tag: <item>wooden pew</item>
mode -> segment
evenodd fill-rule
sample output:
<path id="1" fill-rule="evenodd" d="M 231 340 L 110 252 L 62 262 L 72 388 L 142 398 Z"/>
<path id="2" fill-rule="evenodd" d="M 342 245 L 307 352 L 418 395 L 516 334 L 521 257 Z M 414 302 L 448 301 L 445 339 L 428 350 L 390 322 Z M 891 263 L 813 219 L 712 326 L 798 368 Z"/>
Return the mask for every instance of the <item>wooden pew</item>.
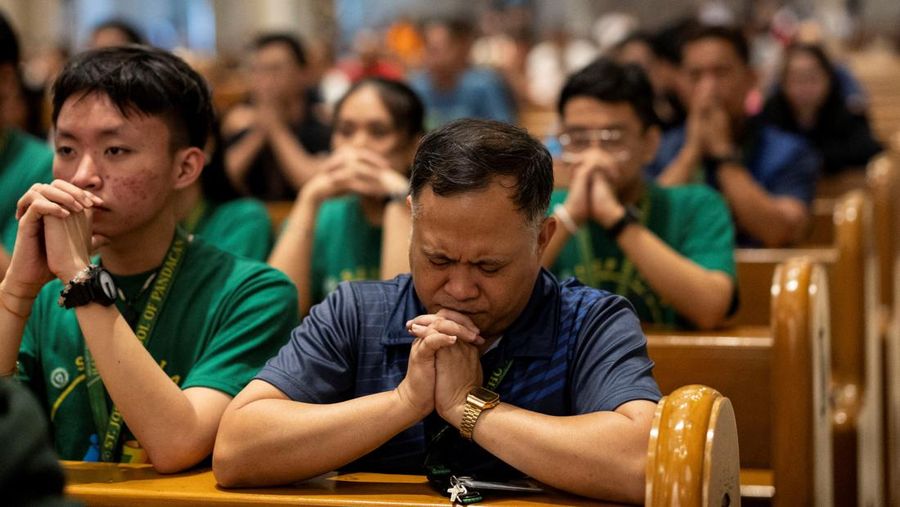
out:
<path id="1" fill-rule="evenodd" d="M 270 201 L 265 203 L 276 237 L 280 234 L 285 221 L 289 215 L 294 203 L 293 201 L 289 201 Z"/>
<path id="2" fill-rule="evenodd" d="M 868 169 L 868 182 L 873 201 L 873 223 L 875 231 L 875 247 L 878 259 L 880 286 L 878 317 L 878 327 L 882 342 L 882 366 L 884 373 L 884 405 L 885 463 L 884 479 L 886 487 L 885 497 L 889 505 L 900 505 L 900 145 L 873 160 Z M 900 141 L 900 131 L 895 138 Z"/>
<path id="3" fill-rule="evenodd" d="M 823 268 L 808 258 L 790 259 L 776 269 L 772 284 L 772 327 L 743 327 L 720 333 L 664 332 L 647 332 L 649 354 L 656 364 L 654 374 L 663 392 L 683 383 L 701 382 L 714 388 L 732 400 L 740 442 L 741 470 L 741 491 L 744 501 L 773 500 L 775 505 L 829 505 L 832 499 L 831 464 L 830 349 L 827 278 Z"/>
<path id="4" fill-rule="evenodd" d="M 146 464 L 62 462 L 67 478 L 66 495 L 93 506 L 116 505 L 188 506 L 201 505 L 233 506 L 294 505 L 339 506 L 358 505 L 406 506 L 410 505 L 444 507 L 449 504 L 448 499 L 432 489 L 424 476 L 369 473 L 332 473 L 282 488 L 224 489 L 218 486 L 209 468 L 162 476 Z M 700 507 L 728 505 L 737 500 L 739 463 L 737 433 L 730 401 L 714 389 L 697 384 L 677 389 L 661 400 L 656 411 L 648 447 L 645 505 L 653 507 L 670 507 L 675 497 L 683 507 Z M 549 489 L 537 494 L 490 494 L 480 505 L 555 506 L 599 506 L 607 504 Z"/>
<path id="5" fill-rule="evenodd" d="M 832 371 L 834 382 L 835 494 L 838 505 L 851 504 L 882 505 L 884 473 L 882 397 L 883 387 L 881 361 L 882 354 L 876 325 L 878 282 L 874 252 L 871 202 L 865 192 L 858 190 L 844 195 L 837 202 L 834 213 L 835 241 L 831 248 L 795 250 L 757 249 L 736 251 L 739 289 L 742 306 L 732 323 L 757 324 L 766 321 L 768 305 L 760 304 L 767 297 L 766 275 L 774 271 L 775 264 L 795 253 L 806 255 L 826 265 L 835 290 L 832 294 Z"/>

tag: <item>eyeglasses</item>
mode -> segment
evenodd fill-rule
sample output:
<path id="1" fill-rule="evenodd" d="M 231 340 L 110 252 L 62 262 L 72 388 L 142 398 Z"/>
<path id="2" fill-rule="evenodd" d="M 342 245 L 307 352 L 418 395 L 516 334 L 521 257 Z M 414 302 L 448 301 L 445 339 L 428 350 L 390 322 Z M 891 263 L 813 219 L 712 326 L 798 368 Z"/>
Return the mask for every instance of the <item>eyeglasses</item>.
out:
<path id="1" fill-rule="evenodd" d="M 596 145 L 602 151 L 610 155 L 618 162 L 624 162 L 631 158 L 631 149 L 624 131 L 620 129 L 585 129 L 568 131 L 559 135 L 558 139 L 564 151 L 562 160 L 573 159 L 572 155 L 579 154 Z M 577 159 L 581 157 L 573 157 Z"/>
<path id="2" fill-rule="evenodd" d="M 583 151 L 596 144 L 602 150 L 608 153 L 618 156 L 629 152 L 629 148 L 626 135 L 621 129 L 584 129 L 582 130 L 574 130 L 565 132 L 559 135 L 558 139 L 564 150 L 571 152 L 578 153 Z"/>

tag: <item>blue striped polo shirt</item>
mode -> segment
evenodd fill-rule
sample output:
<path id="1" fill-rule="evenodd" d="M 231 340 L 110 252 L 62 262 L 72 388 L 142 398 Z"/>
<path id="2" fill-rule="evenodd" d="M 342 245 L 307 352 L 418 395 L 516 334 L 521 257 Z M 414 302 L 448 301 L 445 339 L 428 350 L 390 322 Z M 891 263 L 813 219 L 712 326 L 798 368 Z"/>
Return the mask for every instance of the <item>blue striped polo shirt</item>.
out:
<path id="1" fill-rule="evenodd" d="M 632 307 L 625 298 L 584 286 L 573 278 L 560 284 L 552 274 L 542 268 L 525 309 L 503 335 L 497 346 L 481 358 L 485 378 L 511 358 L 513 364 L 496 390 L 504 403 L 544 414 L 561 416 L 613 410 L 631 400 L 657 401 L 660 396 L 646 348 L 646 341 Z M 334 403 L 395 389 L 405 377 L 412 338 L 405 329 L 406 321 L 427 312 L 417 296 L 410 275 L 402 275 L 388 281 L 343 282 L 326 300 L 312 308 L 309 316 L 292 333 L 290 340 L 256 377 L 275 386 L 293 400 L 309 403 Z M 375 450 L 341 469 L 391 473 L 424 473 L 423 462 L 430 436 L 445 424 L 435 412 Z M 471 442 L 456 438 L 452 454 L 476 468 L 466 472 L 483 476 L 516 476 L 515 471 Z"/>

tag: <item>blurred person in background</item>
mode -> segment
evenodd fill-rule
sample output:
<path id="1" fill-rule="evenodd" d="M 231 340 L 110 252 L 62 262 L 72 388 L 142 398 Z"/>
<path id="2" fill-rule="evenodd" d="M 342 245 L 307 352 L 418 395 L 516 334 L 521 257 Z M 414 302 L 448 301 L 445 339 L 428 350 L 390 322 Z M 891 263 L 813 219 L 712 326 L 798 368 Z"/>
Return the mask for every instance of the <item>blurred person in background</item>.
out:
<path id="1" fill-rule="evenodd" d="M 259 261 L 265 262 L 271 250 L 274 239 L 271 220 L 265 205 L 257 199 L 240 195 L 233 187 L 226 174 L 224 148 L 219 124 L 214 120 L 207 148 L 208 161 L 198 180 L 178 192 L 176 213 L 185 232 L 198 235 L 217 248 L 235 255 Z"/>
<path id="2" fill-rule="evenodd" d="M 222 126 L 226 149 L 225 165 L 230 181 L 240 193 L 266 200 L 292 200 L 300 188 L 316 173 L 321 160 L 315 155 L 328 150 L 330 131 L 313 113 L 307 91 L 311 85 L 307 71 L 307 57 L 304 48 L 296 37 L 286 34 L 265 34 L 254 40 L 251 67 L 249 102 L 234 107 L 225 114 Z"/>
<path id="3" fill-rule="evenodd" d="M 473 67 L 470 63 L 470 52 L 474 36 L 474 29 L 467 20 L 453 18 L 442 18 L 427 21 L 424 28 L 425 52 L 425 69 L 412 75 L 409 83 L 422 99 L 426 108 L 426 128 L 434 128 L 455 119 L 470 117 L 502 121 L 511 123 L 516 121 L 515 103 L 508 86 L 498 73 L 490 69 Z"/>
<path id="4" fill-rule="evenodd" d="M 846 169 L 863 167 L 872 157 L 881 151 L 882 147 L 874 137 L 865 113 L 850 111 L 841 91 L 841 83 L 829 58 L 821 46 L 800 43 L 789 46 L 784 53 L 780 79 L 773 93 L 766 102 L 763 117 L 768 121 L 784 130 L 804 136 L 823 156 L 824 174 L 834 174 Z"/>
<path id="5" fill-rule="evenodd" d="M 543 254 L 542 263 L 561 279 L 574 276 L 587 285 L 628 297 L 642 322 L 674 327 L 709 328 L 721 325 L 735 301 L 734 227 L 722 196 L 704 184 L 667 187 L 644 181 L 642 167 L 653 158 L 661 136 L 653 106 L 654 91 L 640 67 L 621 64 L 603 57 L 569 78 L 561 94 L 558 108 L 564 132 L 559 136 L 564 150 L 562 159 L 573 171 L 568 190 L 555 190 L 552 196 L 553 213 L 560 225 Z"/>
<path id="6" fill-rule="evenodd" d="M 558 99 L 560 90 L 567 76 L 583 68 L 593 61 L 598 55 L 597 47 L 589 40 L 572 36 L 565 27 L 559 26 L 550 31 L 546 39 L 536 45 L 529 51 L 526 61 L 526 73 L 529 89 L 529 97 L 535 104 L 547 108 L 552 108 Z"/>
<path id="7" fill-rule="evenodd" d="M 662 129 L 667 130 L 680 124 L 684 121 L 686 114 L 684 107 L 678 97 L 677 92 L 676 74 L 666 60 L 659 55 L 659 42 L 655 36 L 646 32 L 634 32 L 613 48 L 612 57 L 621 63 L 638 65 L 646 72 L 654 91 L 654 108 Z"/>
<path id="8" fill-rule="evenodd" d="M 16 207 L 19 199 L 34 183 L 49 183 L 52 179 L 52 164 L 53 152 L 47 144 L 12 125 L 7 116 L 9 108 L 22 98 L 19 71 L 19 47 L 16 35 L 12 27 L 4 16 L 0 13 L 0 280 L 8 267 L 15 242 L 18 228 L 16 217 Z"/>
<path id="9" fill-rule="evenodd" d="M 142 45 L 147 43 L 144 37 L 135 25 L 121 19 L 111 19 L 101 23 L 94 27 L 91 34 L 89 45 L 89 49 L 93 49 L 134 44 Z"/>
<path id="10" fill-rule="evenodd" d="M 306 314 L 311 306 L 321 301 L 344 280 L 386 279 L 409 270 L 407 252 L 411 220 L 406 205 L 409 170 L 417 143 L 424 132 L 424 108 L 416 94 L 404 83 L 378 78 L 367 78 L 354 85 L 336 105 L 332 143 L 334 151 L 323 164 L 323 170 L 307 182 L 300 191 L 268 263 L 287 274 L 297 287 L 301 314 Z"/>
<path id="11" fill-rule="evenodd" d="M 746 98 L 757 82 L 749 60 L 749 47 L 741 32 L 733 28 L 721 26 L 701 26 L 687 33 L 681 43 L 681 70 L 688 97 L 688 117 L 683 126 L 667 131 L 663 137 L 656 159 L 647 166 L 646 174 L 662 185 L 681 185 L 694 182 L 704 182 L 719 190 L 729 204 L 737 226 L 739 245 L 777 247 L 787 246 L 801 239 L 808 223 L 820 163 L 819 156 L 803 138 L 784 131 L 746 113 Z"/>

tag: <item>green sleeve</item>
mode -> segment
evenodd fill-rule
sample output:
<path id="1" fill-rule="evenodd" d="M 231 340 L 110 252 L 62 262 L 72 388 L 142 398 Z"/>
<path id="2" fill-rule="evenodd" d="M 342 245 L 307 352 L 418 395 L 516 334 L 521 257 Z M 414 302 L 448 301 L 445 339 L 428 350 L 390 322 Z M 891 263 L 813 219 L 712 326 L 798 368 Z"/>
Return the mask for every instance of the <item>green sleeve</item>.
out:
<path id="1" fill-rule="evenodd" d="M 265 206 L 260 202 L 254 199 L 247 198 L 228 202 L 219 205 L 198 232 L 207 242 L 226 252 L 239 256 L 262 262 L 266 261 L 273 245 L 273 234 L 271 221 Z"/>
<path id="2" fill-rule="evenodd" d="M 287 277 L 273 269 L 266 267 L 256 272 L 239 286 L 209 318 L 218 319 L 214 336 L 190 371 L 182 384 L 182 388 L 197 387 L 213 388 L 234 396 L 250 381 L 269 358 L 274 356 L 288 340 L 292 329 L 298 323 L 296 290 Z"/>
<path id="3" fill-rule="evenodd" d="M 730 211 L 722 197 L 716 192 L 704 186 L 692 185 L 693 198 L 684 200 L 692 204 L 684 218 L 684 225 L 680 253 L 706 269 L 722 271 L 735 280 L 736 272 L 734 256 L 735 242 L 734 226 Z"/>
<path id="4" fill-rule="evenodd" d="M 42 141 L 17 131 L 9 130 L 10 153 L 0 154 L 0 243 L 8 253 L 13 251 L 16 236 L 18 223 L 15 217 L 16 204 L 23 194 L 35 183 L 49 183 L 53 180 L 52 169 L 53 151 Z"/>
<path id="5" fill-rule="evenodd" d="M 19 351 L 17 380 L 29 386 L 33 393 L 41 400 L 46 400 L 43 382 L 44 376 L 41 370 L 41 344 L 40 340 L 47 332 L 49 320 L 53 318 L 53 306 L 56 302 L 60 284 L 56 282 L 51 282 L 42 289 L 34 303 L 31 315 L 24 329 Z"/>

